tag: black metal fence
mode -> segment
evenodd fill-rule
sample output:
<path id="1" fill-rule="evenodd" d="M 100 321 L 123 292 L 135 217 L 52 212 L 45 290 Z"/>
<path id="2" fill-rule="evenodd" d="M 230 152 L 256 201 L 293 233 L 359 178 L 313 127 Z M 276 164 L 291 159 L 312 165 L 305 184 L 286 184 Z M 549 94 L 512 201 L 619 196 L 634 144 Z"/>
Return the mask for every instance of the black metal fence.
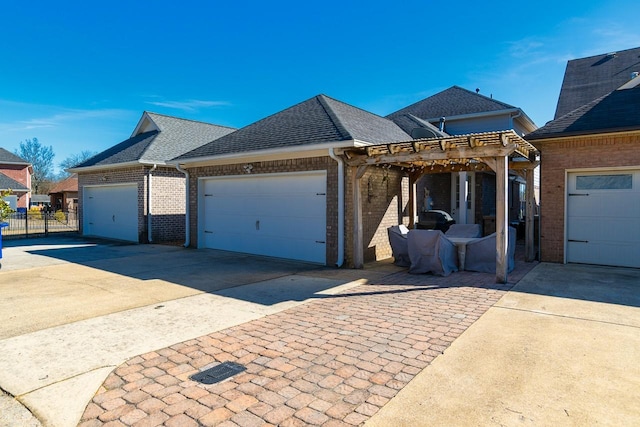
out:
<path id="1" fill-rule="evenodd" d="M 56 212 L 43 210 L 30 210 L 26 211 L 12 213 L 10 217 L 5 220 L 9 225 L 2 228 L 2 239 L 8 239 L 43 236 L 47 236 L 51 233 L 79 232 L 78 223 L 77 212 L 73 211 L 67 212 L 60 211 Z"/>

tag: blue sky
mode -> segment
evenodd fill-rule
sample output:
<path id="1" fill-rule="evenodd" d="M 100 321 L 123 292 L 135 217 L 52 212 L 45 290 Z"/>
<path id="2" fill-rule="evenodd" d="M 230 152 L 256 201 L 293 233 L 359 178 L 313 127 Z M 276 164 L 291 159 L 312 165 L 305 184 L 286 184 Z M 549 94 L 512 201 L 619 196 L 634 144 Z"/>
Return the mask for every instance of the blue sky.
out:
<path id="1" fill-rule="evenodd" d="M 54 148 L 56 165 L 66 157 L 84 150 L 101 151 L 129 137 L 144 110 L 239 128 L 321 93 L 381 115 L 387 114 L 454 85 L 473 90 L 523 109 L 540 126 L 552 119 L 567 60 L 640 46 L 639 1 L 444 2 L 440 1 L 336 1 L 310 2 L 272 1 L 120 1 L 98 2 L 76 1 L 4 2 L 0 19 L 0 146 L 13 152 L 23 140 L 35 137 Z"/>

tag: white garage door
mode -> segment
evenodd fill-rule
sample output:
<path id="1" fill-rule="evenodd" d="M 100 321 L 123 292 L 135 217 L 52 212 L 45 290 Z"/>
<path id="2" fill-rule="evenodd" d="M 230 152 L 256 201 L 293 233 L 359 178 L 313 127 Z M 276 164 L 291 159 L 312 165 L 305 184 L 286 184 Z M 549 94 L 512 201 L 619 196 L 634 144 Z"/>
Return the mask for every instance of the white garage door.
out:
<path id="1" fill-rule="evenodd" d="M 313 172 L 225 177 L 203 179 L 200 184 L 200 246 L 210 248 L 322 263 L 326 263 L 326 171 L 315 171 Z"/>
<path id="2" fill-rule="evenodd" d="M 83 235 L 95 236 L 128 241 L 138 242 L 138 190 L 136 184 L 100 186 L 83 187 Z"/>
<path id="3" fill-rule="evenodd" d="M 567 221 L 567 262 L 630 267 L 640 267 L 640 170 L 632 171 L 605 171 L 578 173 L 574 172 L 568 174 Z"/>

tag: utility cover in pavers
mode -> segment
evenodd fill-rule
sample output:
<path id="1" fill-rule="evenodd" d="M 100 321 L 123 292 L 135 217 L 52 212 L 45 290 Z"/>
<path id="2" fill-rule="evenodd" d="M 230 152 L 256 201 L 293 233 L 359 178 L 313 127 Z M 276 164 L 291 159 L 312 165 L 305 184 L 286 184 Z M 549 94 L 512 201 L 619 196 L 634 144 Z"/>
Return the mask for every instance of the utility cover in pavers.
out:
<path id="1" fill-rule="evenodd" d="M 223 363 L 195 374 L 190 377 L 190 379 L 203 384 L 215 384 L 246 370 L 246 367 L 234 362 L 223 362 Z"/>

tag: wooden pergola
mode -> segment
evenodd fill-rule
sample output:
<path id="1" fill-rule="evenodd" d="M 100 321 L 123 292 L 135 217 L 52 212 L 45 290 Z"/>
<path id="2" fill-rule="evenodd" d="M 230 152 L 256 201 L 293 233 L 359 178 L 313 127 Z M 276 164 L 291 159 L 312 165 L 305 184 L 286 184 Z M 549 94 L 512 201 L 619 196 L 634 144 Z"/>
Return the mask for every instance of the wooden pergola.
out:
<path id="1" fill-rule="evenodd" d="M 526 180 L 526 197 L 525 256 L 527 261 L 534 261 L 534 169 L 539 163 L 537 149 L 513 131 L 509 130 L 435 138 L 421 139 L 347 149 L 343 152 L 346 164 L 351 168 L 354 214 L 353 240 L 354 266 L 362 269 L 364 261 L 362 214 L 360 180 L 368 168 L 372 166 L 401 168 L 408 172 L 410 189 L 409 198 L 410 228 L 414 228 L 417 211 L 416 184 L 419 178 L 425 174 L 430 173 L 476 171 L 491 170 L 496 173 L 496 253 L 497 257 L 496 276 L 496 283 L 507 283 L 508 255 L 508 190 L 509 170 L 513 171 Z"/>

